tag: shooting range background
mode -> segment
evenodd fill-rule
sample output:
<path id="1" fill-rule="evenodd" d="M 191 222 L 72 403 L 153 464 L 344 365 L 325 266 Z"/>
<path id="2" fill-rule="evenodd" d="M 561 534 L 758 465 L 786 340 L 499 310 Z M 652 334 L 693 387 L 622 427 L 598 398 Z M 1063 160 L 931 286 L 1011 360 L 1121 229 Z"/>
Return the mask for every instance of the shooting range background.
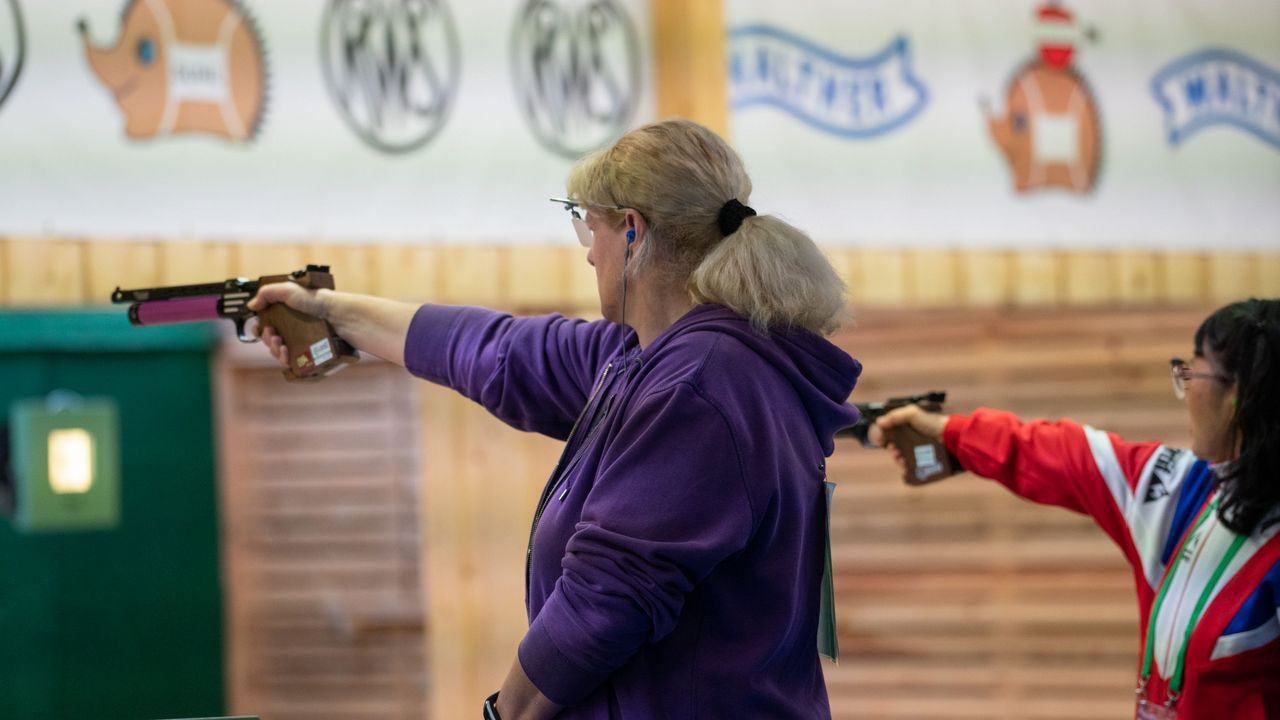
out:
<path id="1" fill-rule="evenodd" d="M 734 139 L 756 181 L 754 204 L 813 232 L 849 285 L 859 324 L 839 338 L 868 367 L 856 401 L 940 387 L 950 390 L 956 412 L 989 403 L 1029 415 L 1070 416 L 1135 437 L 1185 442 L 1185 409 L 1168 397 L 1166 356 L 1184 352 L 1206 309 L 1243 296 L 1280 296 L 1280 152 L 1273 141 L 1226 122 L 1207 125 L 1172 145 L 1150 84 L 1161 69 L 1206 47 L 1227 48 L 1256 60 L 1269 83 L 1280 66 L 1274 3 L 1069 3 L 1064 6 L 1100 37 L 1074 55 L 1102 117 L 1104 158 L 1096 187 L 1083 197 L 1059 189 L 1019 195 L 978 109 L 983 96 L 1002 113 L 1006 83 L 1035 50 L 1036 3 L 808 3 L 652 0 L 623 3 L 640 39 L 634 123 L 670 115 L 696 118 Z M 543 199 L 558 192 L 571 161 L 540 143 L 519 109 L 509 50 L 522 2 L 448 3 L 458 36 L 459 78 L 454 107 L 433 140 L 397 155 L 372 148 L 344 120 L 324 79 L 318 39 L 332 3 L 246 2 L 266 43 L 272 85 L 260 135 L 248 144 L 202 135 L 128 140 L 121 111 L 87 65 L 74 22 L 84 16 L 96 45 L 115 42 L 123 2 L 0 2 L 0 133 L 0 304 L 12 311 L 102 304 L 112 290 L 278 273 L 315 261 L 332 265 L 340 288 L 416 301 L 483 304 L 524 312 L 597 313 L 595 279 L 559 210 Z M 258 353 L 222 345 L 213 368 L 219 462 L 192 454 L 182 480 L 207 487 L 216 473 L 221 566 L 207 553 L 193 572 L 219 573 L 225 612 L 221 659 L 203 656 L 209 677 L 225 677 L 226 711 L 280 718 L 462 717 L 499 684 L 523 629 L 521 567 L 529 517 L 556 444 L 508 430 L 468 403 L 371 362 L 305 393 L 282 383 Z M 886 457 L 841 445 L 831 464 L 837 490 L 837 582 L 844 661 L 825 667 L 837 717 L 1100 717 L 1129 711 L 1136 629 L 1130 577 L 1113 547 L 1079 517 L 1025 505 L 969 477 L 923 491 L 903 488 Z M 910 75 L 928 89 L 927 102 L 908 120 L 823 118 L 870 134 L 858 139 L 814 127 L 812 110 L 778 87 L 747 87 L 726 69 L 748 25 L 785 30 L 787 59 L 830 59 L 845 79 L 903 80 L 903 67 L 866 63 L 899 36 L 909 39 Z M 21 8 L 27 55 L 15 82 L 6 82 L 13 44 L 6 10 Z M 27 636 L 36 656 L 61 642 L 51 629 Z M 116 665 L 144 684 L 155 657 Z M 53 668 L 33 679 L 33 688 L 56 688 L 67 673 Z M 125 471 L 125 492 L 162 476 Z M 772 104 L 736 105 L 747 91 L 767 94 Z M 111 557 L 112 568 L 139 573 L 142 562 Z M 43 385 L 5 384 L 16 395 L 39 395 Z M 182 714 L 206 712 L 197 692 Z M 386 434 L 353 435 L 369 423 Z"/>

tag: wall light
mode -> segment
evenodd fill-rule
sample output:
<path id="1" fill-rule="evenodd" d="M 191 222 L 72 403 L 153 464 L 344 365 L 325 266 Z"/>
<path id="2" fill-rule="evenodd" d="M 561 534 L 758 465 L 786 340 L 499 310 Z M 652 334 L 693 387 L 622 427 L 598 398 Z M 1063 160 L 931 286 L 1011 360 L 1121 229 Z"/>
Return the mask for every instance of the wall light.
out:
<path id="1" fill-rule="evenodd" d="M 9 490 L 12 494 L 12 521 L 18 530 L 31 533 L 76 530 L 108 529 L 118 525 L 120 512 L 118 412 L 114 400 L 99 398 L 82 398 L 72 393 L 57 391 L 44 398 L 16 401 L 9 408 Z"/>
<path id="2" fill-rule="evenodd" d="M 54 492 L 60 494 L 85 493 L 91 489 L 95 475 L 93 465 L 94 454 L 93 445 L 93 436 L 83 428 L 69 428 L 50 431 L 48 438 L 48 480 Z"/>

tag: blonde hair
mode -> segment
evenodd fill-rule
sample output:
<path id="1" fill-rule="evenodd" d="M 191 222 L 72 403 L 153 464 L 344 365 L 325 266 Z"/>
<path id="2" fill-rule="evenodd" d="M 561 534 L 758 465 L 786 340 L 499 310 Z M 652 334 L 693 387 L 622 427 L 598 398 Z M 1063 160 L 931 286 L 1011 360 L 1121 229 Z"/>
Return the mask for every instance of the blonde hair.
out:
<path id="1" fill-rule="evenodd" d="M 798 327 L 827 336 L 847 318 L 845 287 L 824 255 L 806 234 L 775 216 L 750 216 L 729 236 L 722 236 L 717 216 L 731 198 L 747 205 L 752 184 L 736 152 L 714 132 L 689 120 L 667 120 L 646 125 L 629 132 L 611 146 L 584 157 L 572 168 L 567 183 L 569 194 L 618 227 L 624 221 L 620 212 L 600 209 L 599 205 L 620 205 L 637 210 L 648 222 L 648 234 L 629 266 L 629 273 L 651 267 L 663 277 L 684 283 L 694 301 L 723 304 L 748 320 L 760 332 L 779 327 Z"/>

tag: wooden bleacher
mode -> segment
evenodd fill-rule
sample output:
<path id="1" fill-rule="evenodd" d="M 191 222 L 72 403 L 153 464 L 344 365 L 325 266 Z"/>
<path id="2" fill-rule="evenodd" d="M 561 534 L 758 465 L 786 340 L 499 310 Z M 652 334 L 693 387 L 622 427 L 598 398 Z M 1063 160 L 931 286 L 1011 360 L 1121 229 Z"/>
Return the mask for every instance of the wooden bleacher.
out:
<path id="1" fill-rule="evenodd" d="M 996 484 L 966 474 L 926 488 L 906 488 L 887 453 L 862 449 L 855 441 L 841 440 L 829 467 L 838 488 L 833 507 L 833 555 L 843 662 L 826 668 L 833 711 L 837 718 L 1023 718 L 1088 719 L 1131 716 L 1138 636 L 1132 576 L 1118 549 L 1086 518 L 1061 509 L 1036 506 L 1016 498 Z M 965 412 L 983 405 L 1011 410 L 1024 417 L 1070 418 L 1120 433 L 1121 437 L 1186 444 L 1186 408 L 1171 394 L 1167 357 L 1190 354 L 1192 334 L 1207 310 L 1198 309 L 996 310 L 867 312 L 836 340 L 864 363 L 864 378 L 853 395 L 860 402 L 934 389 L 948 390 L 948 411 Z"/>

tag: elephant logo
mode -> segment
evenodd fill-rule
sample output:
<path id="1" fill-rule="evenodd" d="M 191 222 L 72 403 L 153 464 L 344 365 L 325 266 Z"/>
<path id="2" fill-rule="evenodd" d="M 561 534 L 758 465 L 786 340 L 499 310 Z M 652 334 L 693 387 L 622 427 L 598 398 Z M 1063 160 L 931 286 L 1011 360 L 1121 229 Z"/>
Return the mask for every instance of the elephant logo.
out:
<path id="1" fill-rule="evenodd" d="M 1083 76 L 1076 70 L 1072 62 L 1080 35 L 1070 12 L 1054 3 L 1037 10 L 1037 25 L 1041 35 L 1037 55 L 1017 70 L 1007 87 L 1005 114 L 998 116 L 986 112 L 990 134 L 1009 164 L 1017 193 L 1056 188 L 1079 194 L 1089 194 L 1096 185 L 1101 163 L 1101 126 L 1095 98 Z M 1091 39 L 1091 31 L 1084 36 Z"/>
<path id="2" fill-rule="evenodd" d="M 95 47 L 91 42 L 86 21 L 81 20 L 79 26 L 90 68 L 111 93 L 125 117 L 125 134 L 136 141 L 187 133 L 202 133 L 240 143 L 256 137 L 265 113 L 267 88 L 265 54 L 259 31 L 239 0 L 129 0 L 124 10 L 120 35 L 113 47 Z"/>

